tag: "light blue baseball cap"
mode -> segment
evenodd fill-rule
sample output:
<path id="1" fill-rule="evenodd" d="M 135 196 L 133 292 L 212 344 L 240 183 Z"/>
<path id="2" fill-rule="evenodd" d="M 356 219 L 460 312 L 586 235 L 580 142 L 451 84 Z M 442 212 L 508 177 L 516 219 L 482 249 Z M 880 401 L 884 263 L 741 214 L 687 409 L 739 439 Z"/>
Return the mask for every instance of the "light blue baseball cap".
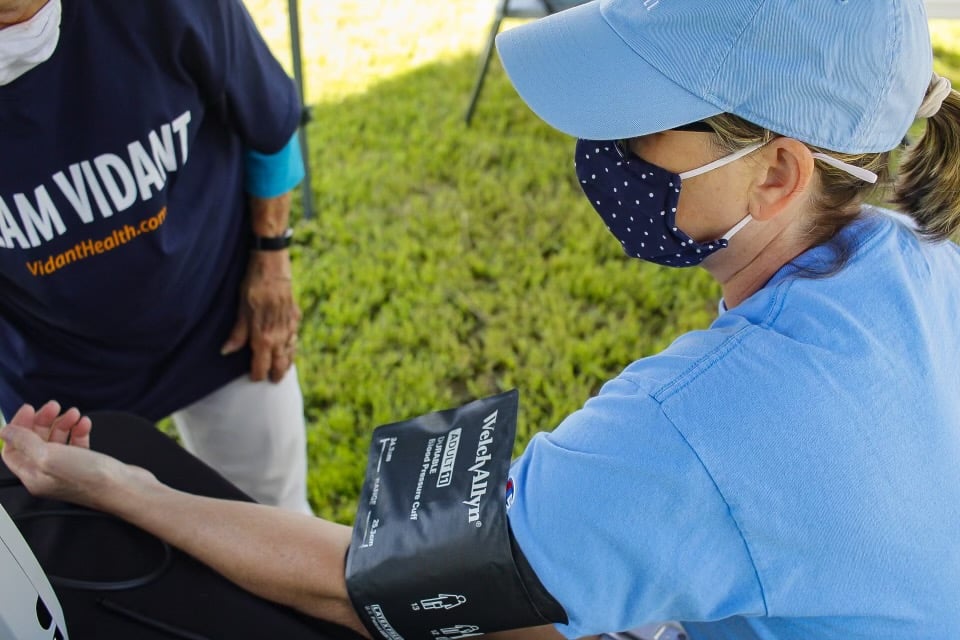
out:
<path id="1" fill-rule="evenodd" d="M 661 131 L 726 112 L 732 113 L 768 129 L 826 149 L 851 153 L 887 151 L 898 145 L 916 116 L 932 75 L 932 52 L 923 0 L 596 0 L 505 31 L 497 37 L 497 47 L 504 67 L 521 97 L 545 122 L 575 137 L 604 140 L 625 138 Z"/>

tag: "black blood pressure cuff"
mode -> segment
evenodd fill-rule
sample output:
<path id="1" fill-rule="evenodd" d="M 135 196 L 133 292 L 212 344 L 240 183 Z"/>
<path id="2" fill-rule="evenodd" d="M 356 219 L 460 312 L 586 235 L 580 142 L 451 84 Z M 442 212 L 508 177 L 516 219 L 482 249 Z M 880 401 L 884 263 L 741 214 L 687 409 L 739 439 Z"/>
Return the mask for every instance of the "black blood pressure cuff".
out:
<path id="1" fill-rule="evenodd" d="M 491 632 L 568 621 L 564 610 L 541 584 L 517 546 L 510 531 L 506 513 L 507 482 L 516 430 L 518 393 L 514 390 L 459 407 L 380 427 L 374 431 L 365 480 L 346 564 L 346 581 L 351 602 L 372 637 L 388 640 L 455 640 Z"/>

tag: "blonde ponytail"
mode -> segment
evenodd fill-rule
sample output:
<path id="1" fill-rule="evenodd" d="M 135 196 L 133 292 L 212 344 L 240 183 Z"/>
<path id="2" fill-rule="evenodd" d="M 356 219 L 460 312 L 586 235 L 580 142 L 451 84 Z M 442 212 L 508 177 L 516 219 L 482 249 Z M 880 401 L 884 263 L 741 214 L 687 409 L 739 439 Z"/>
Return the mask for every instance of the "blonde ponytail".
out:
<path id="1" fill-rule="evenodd" d="M 910 216 L 918 223 L 921 233 L 930 239 L 941 240 L 954 236 L 960 231 L 960 93 L 943 85 L 943 79 L 935 76 L 924 104 L 926 108 L 932 93 L 941 93 L 933 96 L 934 102 L 943 99 L 938 109 L 921 110 L 921 116 L 931 113 L 926 122 L 926 129 L 920 139 L 905 151 L 895 182 L 893 200 L 902 212 Z"/>

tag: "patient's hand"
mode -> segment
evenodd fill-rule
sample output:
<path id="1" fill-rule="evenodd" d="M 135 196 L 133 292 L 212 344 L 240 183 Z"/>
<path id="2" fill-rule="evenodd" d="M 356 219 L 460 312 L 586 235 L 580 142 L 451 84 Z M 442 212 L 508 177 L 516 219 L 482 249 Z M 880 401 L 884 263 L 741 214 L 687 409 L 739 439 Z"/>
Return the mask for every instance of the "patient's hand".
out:
<path id="1" fill-rule="evenodd" d="M 2 453 L 3 462 L 17 475 L 31 494 L 59 499 L 100 509 L 115 488 L 124 486 L 126 479 L 153 479 L 152 474 L 140 468 L 124 464 L 114 458 L 89 450 L 91 422 L 76 409 L 70 409 L 61 414 L 59 404 L 50 401 L 37 411 L 25 404 L 0 433 L 0 437 L 5 443 Z"/>
<path id="2" fill-rule="evenodd" d="M 58 402 L 50 401 L 41 407 L 39 411 L 35 411 L 31 405 L 23 405 L 11 420 L 11 424 L 23 427 L 32 431 L 44 441 L 65 444 L 69 443 L 74 446 L 89 448 L 89 438 L 92 425 L 90 419 L 81 415 L 76 408 L 69 409 L 61 414 L 61 408 Z"/>

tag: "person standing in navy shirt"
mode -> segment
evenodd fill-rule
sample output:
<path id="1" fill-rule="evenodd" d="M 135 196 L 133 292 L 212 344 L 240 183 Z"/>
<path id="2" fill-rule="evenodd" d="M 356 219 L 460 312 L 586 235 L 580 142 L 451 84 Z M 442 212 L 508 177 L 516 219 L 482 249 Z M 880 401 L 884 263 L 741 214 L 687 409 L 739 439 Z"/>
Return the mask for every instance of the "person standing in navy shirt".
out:
<path id="1" fill-rule="evenodd" d="M 305 446 L 302 399 L 293 362 L 300 313 L 292 296 L 288 221 L 291 190 L 304 175 L 295 134 L 302 106 L 294 85 L 267 48 L 240 0 L 129 2 L 122 0 L 0 0 L 0 204 L 0 408 L 9 418 L 23 402 L 39 404 L 52 396 L 86 411 L 101 409 L 127 410 L 156 421 L 171 414 L 188 448 L 258 500 L 307 512 Z"/>

